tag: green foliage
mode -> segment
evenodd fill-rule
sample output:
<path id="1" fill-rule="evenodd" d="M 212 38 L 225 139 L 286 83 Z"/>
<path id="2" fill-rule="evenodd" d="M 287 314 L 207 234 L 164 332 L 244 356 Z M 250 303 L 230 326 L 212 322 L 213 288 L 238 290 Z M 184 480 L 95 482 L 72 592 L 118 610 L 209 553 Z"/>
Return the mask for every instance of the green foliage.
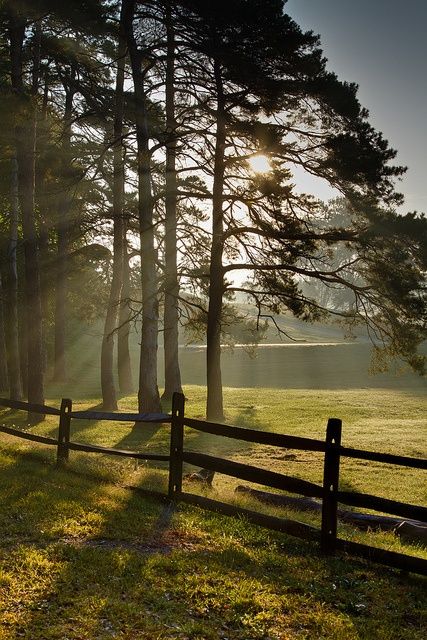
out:
<path id="1" fill-rule="evenodd" d="M 337 316 L 354 332 L 360 324 L 366 327 L 375 346 L 377 367 L 383 370 L 389 357 L 405 359 L 417 372 L 424 373 L 424 361 L 417 348 L 426 337 L 427 220 L 421 214 L 398 215 L 394 208 L 402 202 L 393 182 L 406 170 L 393 164 L 396 153 L 368 121 L 368 112 L 360 105 L 355 84 L 341 81 L 327 70 L 318 35 L 302 30 L 286 13 L 284 0 L 221 0 L 214 3 L 185 0 L 173 3 L 156 0 L 147 3 L 125 2 L 132 14 L 129 24 L 137 46 L 137 61 L 143 73 L 144 115 L 137 112 L 132 83 L 125 81 L 122 151 L 126 160 L 125 215 L 132 260 L 139 253 L 138 170 L 135 137 L 136 116 L 142 116 L 150 132 L 148 173 L 153 196 L 159 277 L 165 276 L 165 146 L 176 142 L 178 266 L 182 295 L 180 312 L 199 339 L 205 332 L 208 307 L 211 244 L 216 237 L 222 263 L 214 277 L 223 283 L 222 341 L 227 344 L 252 343 L 263 338 L 257 320 L 243 317 L 232 305 L 236 288 L 251 296 L 260 317 L 284 312 L 308 322 Z M 8 241 L 11 160 L 15 144 L 14 128 L 34 109 L 37 113 L 35 217 L 39 237 L 45 338 L 49 346 L 53 338 L 54 308 L 61 222 L 66 219 L 68 314 L 76 328 L 78 319 L 93 324 L 104 316 L 111 276 L 110 251 L 112 234 L 115 90 L 121 2 L 98 0 L 55 2 L 4 1 L 0 9 L 0 87 L 2 91 L 0 145 L 0 235 Z M 170 27 L 176 34 L 173 132 L 165 130 L 166 15 L 170 9 Z M 295 187 L 294 166 L 336 188 L 346 200 L 325 205 Z M 11 86 L 10 27 L 14 25 L 23 36 L 21 90 Z M 224 178 L 219 198 L 222 230 L 211 235 L 208 230 L 214 182 Z M 133 262 L 131 299 L 135 318 L 140 310 L 139 271 L 146 255 Z M 247 160 L 258 153 L 267 153 L 273 168 L 268 175 L 253 175 Z M 223 148 L 216 151 L 219 105 L 223 106 L 225 137 Z M 246 270 L 252 275 L 241 287 L 232 276 Z M 20 289 L 24 273 L 23 246 L 19 244 Z M 160 284 L 158 297 L 161 304 L 164 288 Z"/>
<path id="2" fill-rule="evenodd" d="M 247 351 L 254 355 L 255 353 L 254 349 L 265 337 L 268 324 L 265 319 L 258 318 L 251 313 L 248 313 L 239 308 L 231 302 L 224 304 L 222 309 L 221 324 L 221 337 L 223 346 L 232 347 L 237 344 L 241 345 L 245 345 Z M 182 320 L 188 344 L 200 342 L 205 343 L 207 316 L 206 310 L 201 306 L 207 302 L 203 300 L 190 300 L 189 297 L 186 301 L 188 314 L 185 320 Z M 196 305 L 192 307 L 192 303 Z"/>
<path id="3" fill-rule="evenodd" d="M 180 22 L 181 14 L 177 13 L 177 29 L 192 36 L 185 41 L 187 55 L 200 57 L 205 67 L 191 69 L 195 82 L 205 90 L 194 115 L 206 123 L 205 143 L 199 154 L 201 167 L 219 184 L 223 178 L 221 224 L 225 228 L 221 240 L 223 272 L 214 274 L 213 280 L 227 276 L 223 291 L 241 289 L 251 296 L 261 315 L 286 310 L 309 322 L 328 316 L 340 316 L 350 327 L 364 323 L 376 349 L 386 355 L 404 359 L 422 374 L 423 358 L 416 351 L 426 336 L 425 263 L 427 220 L 420 215 L 416 224 L 397 214 L 393 208 L 403 202 L 393 183 L 406 169 L 392 164 L 396 154 L 383 136 L 368 123 L 368 112 L 359 104 L 356 85 L 339 81 L 336 75 L 327 71 L 319 46 L 319 39 L 310 32 L 304 32 L 282 11 L 284 2 L 273 0 L 261 3 L 236 0 L 215 6 L 183 1 L 185 25 Z M 325 205 L 296 188 L 292 173 L 293 165 L 329 183 L 347 199 L 339 205 L 348 209 L 348 218 L 339 220 L 325 214 Z M 251 175 L 247 159 L 258 153 L 267 154 L 273 167 L 267 175 Z M 226 148 L 223 165 L 219 170 L 216 132 L 219 128 L 217 105 L 223 104 Z M 233 283 L 230 275 L 246 270 L 254 276 L 243 287 Z M 201 273 L 199 289 L 206 294 L 205 271 Z M 205 147 L 210 144 L 212 151 L 207 169 Z M 219 233 L 214 224 L 213 238 Z M 330 302 L 334 297 L 340 308 Z M 206 124 L 212 123 L 212 135 Z"/>

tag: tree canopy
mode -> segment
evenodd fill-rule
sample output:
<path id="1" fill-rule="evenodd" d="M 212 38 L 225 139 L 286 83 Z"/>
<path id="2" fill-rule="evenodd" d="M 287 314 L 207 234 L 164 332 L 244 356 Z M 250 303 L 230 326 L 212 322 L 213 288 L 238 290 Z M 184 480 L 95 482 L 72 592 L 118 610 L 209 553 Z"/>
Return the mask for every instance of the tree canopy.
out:
<path id="1" fill-rule="evenodd" d="M 343 81 L 327 69 L 319 37 L 300 28 L 286 12 L 285 0 L 220 0 L 214 3 L 189 0 L 91 0 L 61 3 L 40 0 L 36 2 L 4 2 L 0 10 L 0 73 L 2 128 L 0 135 L 1 240 L 4 323 L 0 322 L 0 348 L 7 351 L 9 389 L 13 398 L 25 392 L 32 401 L 42 402 L 44 372 L 66 378 L 67 323 L 71 314 L 103 319 L 104 329 L 100 369 L 104 407 L 116 407 L 113 348 L 119 343 L 119 388 L 130 392 L 129 321 L 141 322 L 139 409 L 159 411 L 160 403 L 157 381 L 158 334 L 164 332 L 166 379 L 165 398 L 181 388 L 178 351 L 178 323 L 186 322 L 207 333 L 208 418 L 222 419 L 221 343 L 233 316 L 233 297 L 238 290 L 254 301 L 259 317 L 287 311 L 307 321 L 331 316 L 351 327 L 363 325 L 373 341 L 378 363 L 385 367 L 387 357 L 402 358 L 421 374 L 425 363 L 417 348 L 426 337 L 427 221 L 422 213 L 397 211 L 404 201 L 395 184 L 406 168 L 394 164 L 396 152 L 369 122 L 369 113 L 358 101 L 357 85 Z M 327 204 L 305 191 L 299 179 L 305 174 L 326 182 L 336 191 L 337 199 Z M 249 161 L 264 156 L 267 170 L 257 174 Z"/>

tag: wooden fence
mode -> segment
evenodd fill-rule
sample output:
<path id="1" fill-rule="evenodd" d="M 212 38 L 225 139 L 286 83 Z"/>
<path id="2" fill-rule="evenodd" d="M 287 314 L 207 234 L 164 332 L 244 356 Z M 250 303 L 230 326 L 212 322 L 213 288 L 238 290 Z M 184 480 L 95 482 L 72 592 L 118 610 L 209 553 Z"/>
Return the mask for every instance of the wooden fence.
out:
<path id="1" fill-rule="evenodd" d="M 427 560 L 342 539 L 337 536 L 337 511 L 338 503 L 365 508 L 427 523 L 427 508 L 357 492 L 339 491 L 340 458 L 351 458 L 420 469 L 427 469 L 427 459 L 416 458 L 349 448 L 341 445 L 342 420 L 332 418 L 328 421 L 325 440 L 320 440 L 267 432 L 192 419 L 185 416 L 185 400 L 183 394 L 174 394 L 171 414 L 108 413 L 95 411 L 72 411 L 72 400 L 63 398 L 60 409 L 50 407 L 0 399 L 0 406 L 59 417 L 58 438 L 49 438 L 0 425 L 0 432 L 57 447 L 57 464 L 62 465 L 68 461 L 70 450 L 105 454 L 146 460 L 169 461 L 169 475 L 168 496 L 170 500 L 184 502 L 226 515 L 242 517 L 255 524 L 301 538 L 319 542 L 322 552 L 329 554 L 341 551 L 379 563 L 406 571 L 427 575 Z M 321 529 L 293 520 L 271 516 L 182 491 L 183 463 L 190 464 L 243 480 L 305 496 L 320 498 L 322 502 Z M 197 431 L 248 442 L 282 448 L 323 453 L 324 458 L 323 484 L 319 485 L 302 479 L 209 455 L 186 450 L 184 446 L 185 426 Z M 143 423 L 171 423 L 170 450 L 169 455 L 151 454 L 79 443 L 70 440 L 71 419 L 98 420 L 108 420 Z"/>

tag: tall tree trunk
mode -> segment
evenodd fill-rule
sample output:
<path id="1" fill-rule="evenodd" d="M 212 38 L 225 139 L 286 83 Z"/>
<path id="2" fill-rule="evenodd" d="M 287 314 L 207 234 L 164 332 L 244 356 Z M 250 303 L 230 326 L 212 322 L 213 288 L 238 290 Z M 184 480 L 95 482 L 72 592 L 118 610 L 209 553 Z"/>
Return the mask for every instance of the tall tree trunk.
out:
<path id="1" fill-rule="evenodd" d="M 214 167 L 212 222 L 212 240 L 210 260 L 209 291 L 209 300 L 207 324 L 207 419 L 214 421 L 224 419 L 221 370 L 221 321 L 224 287 L 224 275 L 222 259 L 224 238 L 223 199 L 224 177 L 224 162 L 226 131 L 225 112 L 225 101 L 223 90 L 221 71 L 219 64 L 215 62 L 214 69 L 217 93 L 216 136 Z"/>
<path id="2" fill-rule="evenodd" d="M 118 344 L 117 353 L 119 390 L 123 394 L 131 394 L 134 390 L 133 380 L 130 356 L 129 341 L 131 314 L 130 301 L 130 271 L 129 258 L 127 250 L 126 235 L 126 228 L 124 230 L 123 263 L 123 278 L 119 314 Z M 126 226 L 126 219 L 123 224 Z"/>
<path id="3" fill-rule="evenodd" d="M 43 371 L 45 374 L 48 366 L 48 353 L 47 344 L 49 313 L 49 302 L 52 279 L 51 257 L 49 253 L 49 234 L 50 230 L 49 226 L 54 214 L 52 207 L 52 198 L 48 191 L 44 174 L 43 166 L 36 166 L 35 181 L 35 198 L 38 208 L 38 236 L 39 252 L 41 297 L 43 332 Z M 46 72 L 43 93 L 42 104 L 37 114 L 37 137 L 36 141 L 37 147 L 36 152 L 37 156 L 42 151 L 46 141 L 47 125 L 48 91 L 47 73 Z M 37 81 L 36 74 L 34 74 L 33 84 L 35 85 Z"/>
<path id="4" fill-rule="evenodd" d="M 19 18 L 11 22 L 11 54 L 12 88 L 21 99 L 21 111 L 16 129 L 17 143 L 18 179 L 23 232 L 25 267 L 25 292 L 26 326 L 28 349 L 28 399 L 30 403 L 44 404 L 42 348 L 42 321 L 38 246 L 34 206 L 35 172 L 36 112 L 34 75 L 32 90 L 30 94 L 24 90 L 22 76 L 23 72 L 22 61 L 22 52 L 25 29 L 23 22 Z M 42 415 L 29 413 L 29 423 L 35 423 L 43 419 Z M 34 59 L 34 69 L 38 67 L 38 52 L 36 47 Z"/>
<path id="5" fill-rule="evenodd" d="M 115 113 L 113 131 L 113 271 L 110 292 L 105 321 L 101 353 L 101 385 L 104 410 L 110 410 L 117 409 L 117 401 L 113 370 L 114 342 L 114 334 L 117 329 L 117 325 L 123 280 L 124 221 L 123 216 L 125 175 L 122 137 L 123 133 L 124 87 L 125 63 L 127 45 L 121 29 L 120 28 L 118 52 L 118 61 L 115 94 Z"/>
<path id="6" fill-rule="evenodd" d="M 55 290 L 54 331 L 54 349 L 53 380 L 56 382 L 64 382 L 67 376 L 66 363 L 66 329 L 67 307 L 67 280 L 68 228 L 67 221 L 65 218 L 66 212 L 63 207 L 64 201 L 60 197 L 60 204 L 58 214 L 60 218 L 57 223 L 57 246 Z"/>
<path id="7" fill-rule="evenodd" d="M 19 354 L 21 378 L 21 384 L 24 398 L 28 398 L 28 342 L 27 325 L 24 278 L 22 276 L 19 281 L 18 298 L 18 320 L 19 342 Z"/>
<path id="8" fill-rule="evenodd" d="M 5 303 L 4 305 L 5 300 L 3 287 L 2 284 L 2 277 L 0 272 L 0 392 L 4 393 L 7 392 L 9 386 L 8 383 L 7 354 L 6 350 L 5 333 L 4 311 Z"/>
<path id="9" fill-rule="evenodd" d="M 19 127 L 17 148 L 18 154 L 19 180 L 24 246 L 25 268 L 25 302 L 26 306 L 28 351 L 28 399 L 30 403 L 44 404 L 42 341 L 42 318 L 37 234 L 34 216 L 34 175 L 36 126 L 35 117 L 35 108 L 30 106 L 29 120 L 25 127 Z M 34 415 L 29 417 L 31 422 L 37 421 Z"/>
<path id="10" fill-rule="evenodd" d="M 70 161 L 70 153 L 72 129 L 72 114 L 74 91 L 68 86 L 64 86 L 66 99 L 65 98 L 64 121 L 61 149 L 61 154 L 63 190 L 58 199 L 58 206 L 56 230 L 57 237 L 56 279 L 55 288 L 55 311 L 54 334 L 54 364 L 53 379 L 57 382 L 64 382 L 67 376 L 66 359 L 66 334 L 67 312 L 67 279 L 68 269 L 70 212 L 71 208 Z"/>
<path id="11" fill-rule="evenodd" d="M 175 41 L 171 18 L 171 5 L 168 1 L 166 9 L 167 45 L 166 89 L 166 133 L 167 137 L 166 152 L 166 187 L 165 210 L 165 278 L 164 305 L 164 356 L 165 386 L 163 395 L 164 399 L 170 400 L 174 392 L 182 393 L 181 378 L 178 353 L 178 324 L 179 320 L 178 309 L 179 286 L 177 271 L 177 183 L 176 160 L 176 131 L 174 77 L 175 65 Z"/>
<path id="12" fill-rule="evenodd" d="M 141 261 L 142 323 L 139 387 L 138 396 L 139 411 L 156 412 L 160 411 L 160 401 L 157 380 L 158 326 L 159 317 L 158 306 L 158 285 L 156 267 L 156 252 L 154 236 L 153 201 L 151 190 L 151 156 L 149 148 L 149 132 L 147 112 L 147 101 L 144 89 L 145 72 L 144 57 L 138 49 L 133 30 L 133 23 L 135 0 L 123 0 L 125 17 L 124 21 L 131 64 L 134 87 L 136 108 L 137 163 L 138 179 L 138 209 Z"/>
<path id="13" fill-rule="evenodd" d="M 38 245 L 39 253 L 40 275 L 41 308 L 42 310 L 42 339 L 43 349 L 42 360 L 43 372 L 45 375 L 48 364 L 47 339 L 48 333 L 49 301 L 51 278 L 51 265 L 49 251 L 49 236 L 48 221 L 52 213 L 48 203 L 48 199 L 45 195 L 41 195 L 41 191 L 37 187 L 37 176 L 36 178 L 36 188 L 35 199 L 39 209 L 38 214 Z M 44 185 L 40 185 L 42 190 Z"/>
<path id="14" fill-rule="evenodd" d="M 18 165 L 15 153 L 11 161 L 11 181 L 10 198 L 11 202 L 9 226 L 8 252 L 7 259 L 7 274 L 5 284 L 6 293 L 5 297 L 6 301 L 5 310 L 5 331 L 7 350 L 7 356 L 9 387 L 9 395 L 12 400 L 18 400 L 22 398 L 22 389 L 20 373 L 20 365 L 18 319 L 18 281 L 17 258 L 18 222 L 19 214 L 18 173 Z"/>

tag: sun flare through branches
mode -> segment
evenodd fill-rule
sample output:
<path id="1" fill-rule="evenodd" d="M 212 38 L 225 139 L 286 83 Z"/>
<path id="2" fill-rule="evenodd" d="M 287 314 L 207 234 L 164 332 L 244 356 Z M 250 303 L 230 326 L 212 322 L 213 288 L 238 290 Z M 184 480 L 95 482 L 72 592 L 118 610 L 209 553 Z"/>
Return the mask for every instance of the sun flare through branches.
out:
<path id="1" fill-rule="evenodd" d="M 248 163 L 252 171 L 258 174 L 264 174 L 270 172 L 272 169 L 271 161 L 266 155 L 258 154 L 253 156 L 248 159 Z"/>

